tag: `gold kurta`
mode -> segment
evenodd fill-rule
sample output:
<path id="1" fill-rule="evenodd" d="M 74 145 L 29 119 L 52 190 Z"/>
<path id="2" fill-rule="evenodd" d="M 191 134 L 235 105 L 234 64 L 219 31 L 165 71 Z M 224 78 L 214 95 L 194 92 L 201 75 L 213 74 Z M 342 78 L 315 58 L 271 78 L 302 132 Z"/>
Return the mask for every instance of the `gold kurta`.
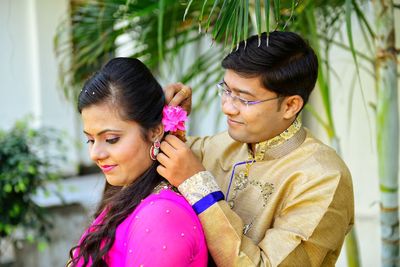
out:
<path id="1" fill-rule="evenodd" d="M 226 132 L 211 137 L 190 139 L 188 143 L 209 172 L 204 172 L 194 176 L 184 182 L 179 189 L 192 205 L 210 192 L 220 189 L 225 195 L 226 200 L 219 201 L 199 214 L 205 233 L 209 250 L 215 262 L 219 266 L 334 266 L 339 254 L 346 234 L 352 228 L 354 217 L 354 203 L 351 176 L 345 164 L 333 150 L 316 139 L 300 125 L 295 133 L 277 142 L 264 142 L 256 147 L 255 162 L 236 166 L 233 171 L 234 164 L 248 160 L 250 151 L 247 145 L 232 140 Z"/>

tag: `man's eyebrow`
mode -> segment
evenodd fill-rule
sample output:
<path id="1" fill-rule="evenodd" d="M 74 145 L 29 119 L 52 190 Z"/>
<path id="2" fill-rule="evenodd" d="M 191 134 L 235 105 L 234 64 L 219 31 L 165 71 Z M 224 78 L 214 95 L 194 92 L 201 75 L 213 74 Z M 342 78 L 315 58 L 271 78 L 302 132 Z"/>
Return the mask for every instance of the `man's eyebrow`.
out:
<path id="1" fill-rule="evenodd" d="M 231 90 L 238 93 L 244 94 L 250 96 L 255 97 L 250 91 L 243 89 L 233 88 L 229 87 L 227 83 L 226 84 L 225 80 L 223 80 L 223 83 Z"/>
<path id="2" fill-rule="evenodd" d="M 105 129 L 96 134 L 98 136 L 99 136 L 107 132 L 122 132 L 121 130 L 109 129 Z M 85 134 L 90 135 L 88 132 L 84 131 L 83 131 Z"/>

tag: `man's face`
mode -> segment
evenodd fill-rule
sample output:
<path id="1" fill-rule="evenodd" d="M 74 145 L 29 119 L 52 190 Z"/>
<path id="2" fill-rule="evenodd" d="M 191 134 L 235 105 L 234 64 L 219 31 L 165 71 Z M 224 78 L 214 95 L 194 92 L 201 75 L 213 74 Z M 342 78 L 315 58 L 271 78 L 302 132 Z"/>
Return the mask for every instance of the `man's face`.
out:
<path id="1" fill-rule="evenodd" d="M 240 75 L 232 70 L 227 69 L 224 76 L 225 87 L 228 91 L 228 94 L 222 92 L 222 110 L 227 117 L 228 130 L 229 134 L 234 140 L 245 143 L 256 143 L 270 139 L 278 135 L 290 126 L 291 121 L 285 118 L 285 99 L 278 98 L 277 94 L 263 87 L 260 77 L 247 78 Z M 264 100 L 268 101 L 247 105 L 239 99 L 251 101 Z M 232 98 L 229 94 L 233 96 Z"/>

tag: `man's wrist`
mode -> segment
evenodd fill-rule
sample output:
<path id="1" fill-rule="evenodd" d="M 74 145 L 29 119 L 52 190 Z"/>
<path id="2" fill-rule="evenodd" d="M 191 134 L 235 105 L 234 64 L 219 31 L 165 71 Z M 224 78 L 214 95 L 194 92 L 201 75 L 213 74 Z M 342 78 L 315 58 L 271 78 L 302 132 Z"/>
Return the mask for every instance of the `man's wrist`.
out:
<path id="1" fill-rule="evenodd" d="M 186 199 L 193 207 L 198 214 L 220 200 L 224 199 L 223 193 L 221 191 L 213 176 L 210 172 L 206 171 L 202 171 L 194 175 L 186 180 L 180 185 L 178 187 L 179 190 Z"/>

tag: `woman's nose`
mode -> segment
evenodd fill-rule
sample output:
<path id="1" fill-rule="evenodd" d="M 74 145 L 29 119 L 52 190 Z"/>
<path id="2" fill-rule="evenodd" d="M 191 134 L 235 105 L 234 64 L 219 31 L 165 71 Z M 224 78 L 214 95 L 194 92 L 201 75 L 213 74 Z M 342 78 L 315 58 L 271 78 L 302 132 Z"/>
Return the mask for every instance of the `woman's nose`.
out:
<path id="1" fill-rule="evenodd" d="M 91 159 L 95 162 L 101 160 L 102 160 L 108 157 L 108 153 L 101 144 L 97 143 L 95 143 L 91 146 L 90 151 L 90 155 Z"/>

